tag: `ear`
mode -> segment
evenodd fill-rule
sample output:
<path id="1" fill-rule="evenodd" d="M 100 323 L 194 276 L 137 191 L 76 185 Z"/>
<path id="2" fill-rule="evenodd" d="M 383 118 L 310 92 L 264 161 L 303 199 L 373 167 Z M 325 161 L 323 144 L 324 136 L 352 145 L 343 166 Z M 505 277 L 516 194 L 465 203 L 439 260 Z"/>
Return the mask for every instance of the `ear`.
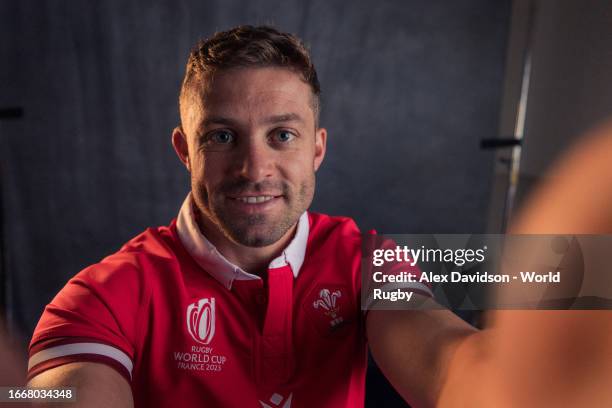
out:
<path id="1" fill-rule="evenodd" d="M 172 133 L 172 144 L 176 153 L 180 160 L 186 167 L 189 172 L 190 170 L 189 155 L 188 148 L 188 144 L 186 136 L 181 128 L 182 127 L 176 127 Z"/>
<path id="2" fill-rule="evenodd" d="M 314 163 L 314 167 L 315 173 L 322 163 L 325 156 L 326 148 L 327 134 L 327 130 L 324 128 L 318 128 L 315 133 L 315 148 Z"/>

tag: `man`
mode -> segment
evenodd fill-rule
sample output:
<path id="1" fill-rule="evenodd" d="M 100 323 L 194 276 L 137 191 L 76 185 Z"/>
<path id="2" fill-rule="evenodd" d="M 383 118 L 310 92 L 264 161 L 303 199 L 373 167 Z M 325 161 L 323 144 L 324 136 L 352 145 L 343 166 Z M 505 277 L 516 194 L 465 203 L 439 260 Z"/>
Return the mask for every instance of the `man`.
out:
<path id="1" fill-rule="evenodd" d="M 191 192 L 171 226 L 146 230 L 116 253 L 77 274 L 46 308 L 30 343 L 29 386 L 40 387 L 76 386 L 78 407 L 174 406 L 350 407 L 363 406 L 367 340 L 380 366 L 405 399 L 416 406 L 434 406 L 442 396 L 459 393 L 468 377 L 462 369 L 473 363 L 478 333 L 448 311 L 390 312 L 373 311 L 363 317 L 359 305 L 361 246 L 360 234 L 352 220 L 307 212 L 315 190 L 315 173 L 325 157 L 327 132 L 319 126 L 319 83 L 308 52 L 294 36 L 266 27 L 243 26 L 218 34 L 200 44 L 190 55 L 180 95 L 181 126 L 172 133 L 172 145 L 191 176 Z"/>

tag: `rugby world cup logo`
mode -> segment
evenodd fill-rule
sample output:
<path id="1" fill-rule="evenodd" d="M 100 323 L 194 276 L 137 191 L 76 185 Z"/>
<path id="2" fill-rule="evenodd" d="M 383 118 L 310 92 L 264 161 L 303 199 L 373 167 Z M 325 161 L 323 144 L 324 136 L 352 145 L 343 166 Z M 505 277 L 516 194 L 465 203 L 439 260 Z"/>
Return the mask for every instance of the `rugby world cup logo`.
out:
<path id="1" fill-rule="evenodd" d="M 324 314 L 330 318 L 330 326 L 334 327 L 343 322 L 343 317 L 338 316 L 339 308 L 336 304 L 338 299 L 342 296 L 340 289 L 332 292 L 328 289 L 324 288 L 319 293 L 319 299 L 313 302 L 313 306 L 316 310 L 320 308 L 324 310 Z"/>
<path id="2" fill-rule="evenodd" d="M 187 328 L 189 333 L 196 342 L 206 345 L 210 343 L 214 336 L 215 332 L 215 298 L 203 298 L 198 301 L 191 304 L 187 307 L 186 317 L 187 319 Z"/>

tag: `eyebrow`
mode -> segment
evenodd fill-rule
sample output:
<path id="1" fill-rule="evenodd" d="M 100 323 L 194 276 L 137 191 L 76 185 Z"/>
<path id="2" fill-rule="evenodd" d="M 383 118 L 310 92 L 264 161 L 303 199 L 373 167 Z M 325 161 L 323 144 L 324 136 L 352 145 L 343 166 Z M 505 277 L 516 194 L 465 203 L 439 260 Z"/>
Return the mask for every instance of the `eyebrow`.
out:
<path id="1" fill-rule="evenodd" d="M 262 121 L 266 124 L 273 124 L 287 122 L 299 122 L 304 123 L 304 120 L 299 114 L 295 113 L 288 113 L 284 114 L 271 116 L 267 118 Z"/>
<path id="2" fill-rule="evenodd" d="M 218 116 L 212 116 L 207 118 L 202 122 L 203 127 L 208 127 L 208 126 L 217 124 L 218 125 L 223 125 L 232 126 L 237 124 L 237 121 L 234 120 L 230 118 Z"/>
<path id="3" fill-rule="evenodd" d="M 286 113 L 282 114 L 266 117 L 262 122 L 267 125 L 274 124 L 290 122 L 296 122 L 305 123 L 304 119 L 300 115 L 296 113 Z M 208 127 L 213 125 L 237 126 L 239 122 L 231 118 L 220 116 L 210 116 L 204 120 L 203 127 Z"/>

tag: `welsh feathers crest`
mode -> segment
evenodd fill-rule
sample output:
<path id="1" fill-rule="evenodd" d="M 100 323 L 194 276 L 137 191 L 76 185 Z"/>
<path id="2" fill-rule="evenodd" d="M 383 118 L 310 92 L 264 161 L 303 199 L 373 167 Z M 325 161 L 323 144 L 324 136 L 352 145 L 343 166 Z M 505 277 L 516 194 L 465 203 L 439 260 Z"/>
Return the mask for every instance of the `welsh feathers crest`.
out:
<path id="1" fill-rule="evenodd" d="M 325 315 L 331 318 L 330 325 L 334 327 L 343 322 L 344 319 L 340 316 L 338 314 L 339 309 L 336 304 L 338 298 L 342 298 L 342 294 L 340 290 L 336 290 L 333 292 L 326 288 L 323 288 L 319 293 L 319 299 L 313 302 L 314 309 L 320 309 L 324 310 Z"/>

